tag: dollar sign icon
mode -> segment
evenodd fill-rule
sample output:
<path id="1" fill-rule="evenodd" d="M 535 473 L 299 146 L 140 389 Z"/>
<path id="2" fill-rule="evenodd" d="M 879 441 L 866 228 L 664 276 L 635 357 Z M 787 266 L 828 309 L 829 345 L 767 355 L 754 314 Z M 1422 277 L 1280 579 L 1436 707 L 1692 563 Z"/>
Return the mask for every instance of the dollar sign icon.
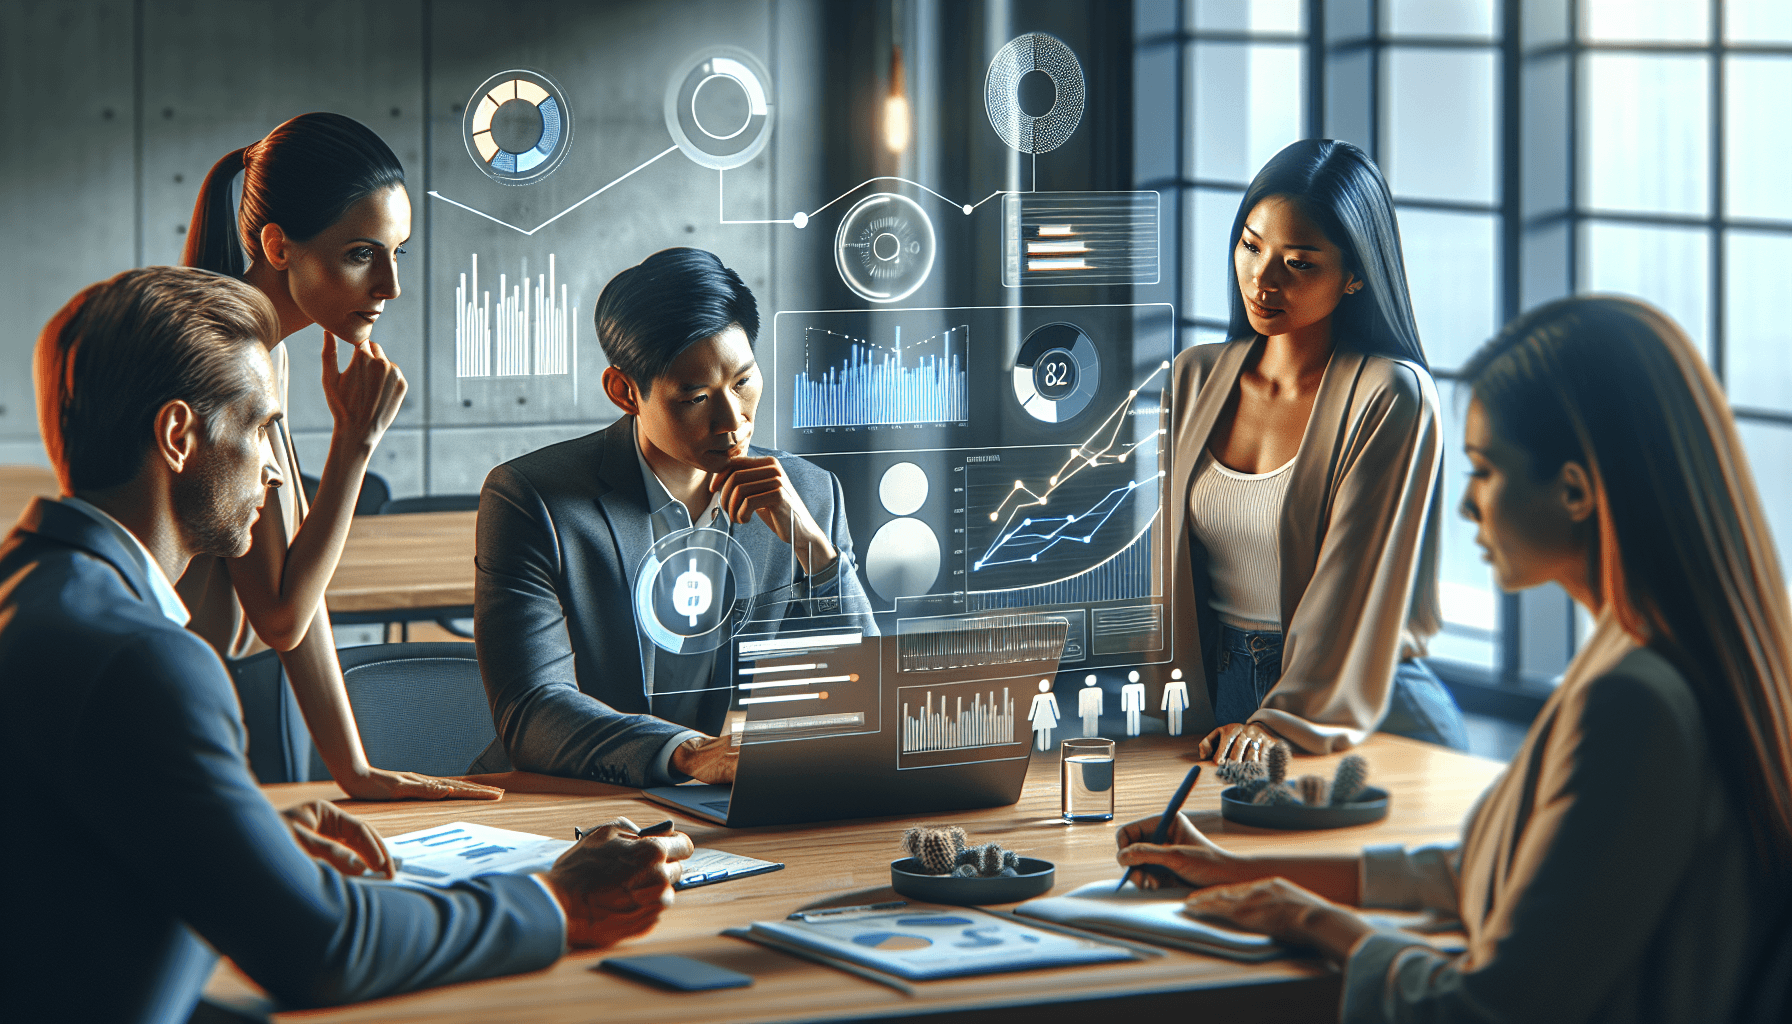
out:
<path id="1" fill-rule="evenodd" d="M 694 556 L 689 562 L 689 569 L 678 576 L 674 583 L 672 602 L 675 611 L 688 617 L 691 628 L 697 627 L 698 616 L 709 610 L 712 602 L 712 585 L 710 577 L 698 570 Z"/>

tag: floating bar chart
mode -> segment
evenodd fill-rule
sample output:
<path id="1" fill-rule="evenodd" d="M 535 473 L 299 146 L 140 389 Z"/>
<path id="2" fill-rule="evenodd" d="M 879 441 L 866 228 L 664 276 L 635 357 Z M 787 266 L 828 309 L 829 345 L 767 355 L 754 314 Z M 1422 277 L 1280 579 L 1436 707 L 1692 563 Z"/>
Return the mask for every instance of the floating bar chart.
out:
<path id="1" fill-rule="evenodd" d="M 547 273 L 529 279 L 526 260 L 514 283 L 507 274 L 499 274 L 497 304 L 494 310 L 491 291 L 480 292 L 477 254 L 472 255 L 470 273 L 462 273 L 456 291 L 456 374 L 458 378 L 565 375 L 575 370 L 576 308 L 570 301 L 567 284 L 557 280 L 556 257 L 550 253 Z"/>
<path id="2" fill-rule="evenodd" d="M 1155 192 L 1038 192 L 1006 194 L 1003 198 L 1003 284 L 1011 288 L 1043 285 L 1154 284 L 1160 280 L 1159 233 L 1159 195 Z"/>
<path id="3" fill-rule="evenodd" d="M 806 366 L 795 376 L 793 420 L 796 429 L 926 423 L 962 423 L 968 419 L 968 393 L 965 358 L 968 327 L 954 327 L 905 348 L 899 325 L 890 346 L 813 327 L 805 331 Z M 818 369 L 817 350 L 839 355 Z"/>
<path id="4" fill-rule="evenodd" d="M 955 697 L 949 711 L 947 695 L 940 694 L 936 711 L 933 691 L 926 691 L 921 708 L 916 712 L 906 700 L 902 705 L 902 753 L 962 749 L 1014 743 L 1014 707 L 1008 687 L 1003 687 L 999 704 L 993 689 L 987 693 L 973 693 L 968 707 L 962 695 Z"/>

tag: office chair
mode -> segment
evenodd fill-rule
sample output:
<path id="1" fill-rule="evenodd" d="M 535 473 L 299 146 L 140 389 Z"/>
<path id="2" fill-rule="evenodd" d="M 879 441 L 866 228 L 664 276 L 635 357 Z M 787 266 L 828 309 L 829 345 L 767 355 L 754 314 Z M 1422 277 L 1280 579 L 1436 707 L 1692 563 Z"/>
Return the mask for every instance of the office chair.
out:
<path id="1" fill-rule="evenodd" d="M 238 696 L 249 738 L 248 758 L 252 772 L 261 784 L 307 781 L 311 776 L 311 763 L 314 757 L 310 736 L 275 651 L 267 650 L 243 659 L 226 663 Z"/>
<path id="2" fill-rule="evenodd" d="M 463 775 L 497 739 L 474 648 L 470 643 L 439 642 L 369 645 L 338 650 L 350 701 L 369 762 L 376 767 L 435 775 Z M 325 780 L 330 775 L 305 734 L 310 779 Z M 509 770 L 507 764 L 490 770 Z"/>
<path id="3" fill-rule="evenodd" d="M 388 499 L 379 512 L 384 515 L 416 513 L 478 511 L 479 494 L 446 494 Z M 452 618 L 443 616 L 436 619 L 436 623 L 451 634 L 468 639 L 473 639 L 473 620 L 469 618 Z M 408 624 L 404 635 L 408 639 Z"/>
<path id="4" fill-rule="evenodd" d="M 390 488 L 387 482 L 380 474 L 370 470 L 365 473 L 361 490 L 358 495 L 354 511 L 355 516 L 380 514 L 384 505 L 390 500 Z M 314 503 L 320 479 L 309 474 L 301 473 L 301 479 L 308 505 Z"/>

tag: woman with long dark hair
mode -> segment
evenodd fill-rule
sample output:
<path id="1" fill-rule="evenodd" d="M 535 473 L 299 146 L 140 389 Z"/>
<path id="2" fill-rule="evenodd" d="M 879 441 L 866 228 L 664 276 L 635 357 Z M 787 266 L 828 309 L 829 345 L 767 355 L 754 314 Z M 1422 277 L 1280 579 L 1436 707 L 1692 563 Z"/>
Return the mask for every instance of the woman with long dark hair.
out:
<path id="1" fill-rule="evenodd" d="M 469 783 L 377 769 L 368 764 L 349 704 L 323 596 L 343 550 L 368 462 L 403 401 L 406 380 L 371 336 L 386 302 L 400 295 L 397 260 L 410 233 L 411 209 L 400 163 L 384 142 L 367 127 L 343 115 L 313 112 L 286 121 L 262 140 L 221 158 L 202 184 L 182 263 L 240 278 L 268 295 L 280 317 L 280 342 L 270 351 L 283 406 L 289 378 L 285 338 L 314 323 L 323 328 L 322 384 L 335 426 L 314 502 L 303 494 L 295 449 L 283 421 L 271 441 L 286 484 L 269 497 L 248 554 L 238 559 L 196 558 L 176 586 L 194 616 L 189 626 L 228 659 L 245 657 L 269 646 L 276 648 L 319 753 L 336 781 L 353 797 L 369 799 L 468 797 L 495 799 L 502 791 Z M 339 369 L 338 341 L 355 347 L 347 367 Z M 233 202 L 233 183 L 242 177 L 240 205 Z"/>
<path id="2" fill-rule="evenodd" d="M 1220 760 L 1261 758 L 1278 738 L 1312 754 L 1356 745 L 1379 725 L 1431 741 L 1466 747 L 1460 711 L 1417 656 L 1441 623 L 1437 607 L 1438 402 L 1412 315 L 1391 195 L 1374 162 L 1348 142 L 1305 140 L 1286 147 L 1260 170 L 1241 202 L 1231 230 L 1231 341 L 1187 349 L 1175 361 L 1172 438 L 1177 475 L 1169 484 L 1176 667 L 1188 681 L 1194 722 L 1212 715 L 1198 754 Z"/>
<path id="3" fill-rule="evenodd" d="M 1746 458 L 1721 388 L 1680 328 L 1653 307 L 1621 297 L 1582 297 L 1557 301 L 1517 318 L 1463 370 L 1472 391 L 1464 444 L 1472 475 L 1462 504 L 1501 588 L 1511 591 L 1555 581 L 1596 617 L 1597 626 L 1542 709 L 1513 761 L 1469 815 L 1460 844 L 1416 849 L 1368 848 L 1360 856 L 1259 858 L 1230 855 L 1178 816 L 1174 847 L 1133 843 L 1157 821 L 1133 823 L 1121 831 L 1121 863 L 1161 863 L 1204 891 L 1189 899 L 1190 910 L 1316 948 L 1344 967 L 1344 1021 L 1713 1021 L 1782 1019 L 1783 1006 L 1748 1005 L 1787 996 L 1759 983 L 1785 970 L 1785 914 L 1792 849 L 1792 622 L 1785 585 Z M 1405 933 L 1379 930 L 1342 905 L 1432 910 L 1461 920 L 1467 951 L 1446 954 Z"/>

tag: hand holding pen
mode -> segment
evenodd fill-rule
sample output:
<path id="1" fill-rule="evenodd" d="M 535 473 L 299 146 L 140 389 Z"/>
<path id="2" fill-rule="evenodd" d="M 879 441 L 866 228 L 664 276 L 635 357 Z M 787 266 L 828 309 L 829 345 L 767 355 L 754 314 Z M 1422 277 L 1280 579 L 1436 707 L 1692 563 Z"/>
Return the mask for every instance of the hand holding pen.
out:
<path id="1" fill-rule="evenodd" d="M 1141 888 L 1150 889 L 1165 884 L 1185 884 L 1196 888 L 1236 881 L 1247 874 L 1238 855 L 1229 853 L 1203 835 L 1179 810 L 1199 775 L 1200 765 L 1195 765 L 1184 779 L 1163 815 L 1140 819 L 1121 828 L 1117 834 L 1118 862 L 1128 868 L 1120 887 L 1131 878 Z M 1154 865 L 1161 875 L 1143 869 Z"/>

